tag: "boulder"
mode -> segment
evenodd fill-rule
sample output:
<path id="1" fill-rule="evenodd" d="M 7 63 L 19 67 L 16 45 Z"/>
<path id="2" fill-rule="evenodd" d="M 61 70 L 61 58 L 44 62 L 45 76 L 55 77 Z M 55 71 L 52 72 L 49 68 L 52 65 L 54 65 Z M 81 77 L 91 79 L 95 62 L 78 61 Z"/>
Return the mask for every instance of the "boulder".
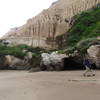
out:
<path id="1" fill-rule="evenodd" d="M 24 62 L 23 60 L 13 56 L 9 55 L 5 56 L 6 60 L 8 63 L 9 68 L 12 69 L 20 70 L 25 69 Z"/>
<path id="2" fill-rule="evenodd" d="M 50 54 L 46 53 L 44 53 L 40 56 L 42 56 L 41 66 L 40 64 L 41 68 L 41 70 L 55 71 L 58 71 L 63 69 L 63 64 L 62 60 L 63 56 L 62 58 L 61 54 L 56 53 L 58 52 L 54 52 Z M 66 55 L 65 54 L 65 56 L 66 56 Z"/>
<path id="3" fill-rule="evenodd" d="M 93 64 L 94 63 L 95 63 L 97 68 L 100 68 L 100 45 L 94 45 L 90 46 L 87 50 L 87 52 Z"/>
<path id="4" fill-rule="evenodd" d="M 41 55 L 42 59 L 42 64 L 44 64 L 46 66 L 50 65 L 50 61 L 49 57 L 50 59 L 50 54 L 46 53 L 44 53 Z"/>

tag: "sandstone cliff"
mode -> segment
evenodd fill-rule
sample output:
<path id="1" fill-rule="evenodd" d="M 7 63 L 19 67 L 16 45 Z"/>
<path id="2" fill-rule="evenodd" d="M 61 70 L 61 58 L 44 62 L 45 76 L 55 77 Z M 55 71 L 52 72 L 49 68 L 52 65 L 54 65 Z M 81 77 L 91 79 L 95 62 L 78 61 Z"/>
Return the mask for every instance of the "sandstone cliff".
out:
<path id="1" fill-rule="evenodd" d="M 100 3 L 100 0 L 58 0 L 58 1 L 52 4 L 49 9 L 45 10 L 44 10 L 39 14 L 33 18 L 29 19 L 26 24 L 18 28 L 13 29 L 9 31 L 9 32 L 4 35 L 2 39 L 7 42 L 8 42 L 12 45 L 23 44 L 25 44 L 33 46 L 38 46 L 46 48 L 50 48 L 57 47 L 58 45 L 62 46 L 61 45 L 66 37 L 65 33 L 68 31 L 72 24 L 74 16 L 79 13 L 90 8 L 91 8 L 97 4 Z M 66 24 L 65 20 L 66 18 L 68 22 Z"/>

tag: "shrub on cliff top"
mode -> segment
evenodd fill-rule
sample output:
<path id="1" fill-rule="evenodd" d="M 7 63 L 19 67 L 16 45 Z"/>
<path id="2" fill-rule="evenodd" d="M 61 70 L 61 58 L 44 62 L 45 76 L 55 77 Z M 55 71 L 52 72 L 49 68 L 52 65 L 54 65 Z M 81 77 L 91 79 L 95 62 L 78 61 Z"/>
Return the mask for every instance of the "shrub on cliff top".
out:
<path id="1" fill-rule="evenodd" d="M 14 57 L 24 58 L 24 57 L 28 51 L 29 52 L 33 52 L 32 53 L 33 56 L 37 56 L 41 54 L 40 53 L 41 49 L 38 47 L 33 47 L 25 45 L 11 46 L 0 45 L 0 56 L 9 55 L 16 56 Z M 26 49 L 27 51 L 27 52 L 23 52 L 23 49 Z"/>
<path id="2" fill-rule="evenodd" d="M 11 47 L 8 47 L 4 45 L 0 45 L 0 56 L 8 55 L 12 55 L 16 57 L 23 58 L 25 56 L 25 52 L 24 54 L 21 49 L 15 46 Z"/>
<path id="3" fill-rule="evenodd" d="M 27 45 L 23 44 L 16 46 L 21 49 L 27 49 L 29 47 Z"/>
<path id="4" fill-rule="evenodd" d="M 41 49 L 40 47 L 36 47 L 28 46 L 24 44 L 16 46 L 21 49 L 25 49 L 31 52 L 38 53 L 40 53 Z"/>
<path id="5" fill-rule="evenodd" d="M 82 41 L 78 42 L 76 46 L 77 50 L 81 51 L 79 52 L 83 54 L 86 53 L 87 50 L 91 45 L 100 44 L 100 40 L 96 38 L 87 38 L 89 39 L 80 40 Z"/>
<path id="6" fill-rule="evenodd" d="M 93 9 L 82 12 L 82 13 L 77 15 L 75 19 L 75 21 L 72 27 L 69 32 L 69 35 L 68 33 L 66 44 L 67 42 L 67 46 L 76 46 L 76 44 L 80 41 L 88 38 L 92 38 L 95 37 L 100 36 L 100 7 L 95 8 L 97 9 Z"/>

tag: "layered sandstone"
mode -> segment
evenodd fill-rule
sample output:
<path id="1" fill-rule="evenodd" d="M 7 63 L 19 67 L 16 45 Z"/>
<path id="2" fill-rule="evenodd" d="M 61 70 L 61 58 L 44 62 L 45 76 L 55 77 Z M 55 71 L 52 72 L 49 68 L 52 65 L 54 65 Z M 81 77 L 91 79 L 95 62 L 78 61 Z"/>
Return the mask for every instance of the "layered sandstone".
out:
<path id="1" fill-rule="evenodd" d="M 73 19 L 75 15 L 83 11 L 93 7 L 94 6 L 99 3 L 100 3 L 100 0 L 58 0 L 58 1 L 52 4 L 49 9 L 44 10 L 39 14 L 33 18 L 29 19 L 26 24 L 18 28 L 13 29 L 9 31 L 9 32 L 4 35 L 2 39 L 7 42 L 8 42 L 12 45 L 23 44 L 25 44 L 33 46 L 45 47 L 50 48 L 57 47 L 57 46 L 62 44 L 64 40 L 66 35 L 65 34 L 69 29 L 72 25 Z M 66 24 L 65 20 L 65 18 L 68 22 Z"/>

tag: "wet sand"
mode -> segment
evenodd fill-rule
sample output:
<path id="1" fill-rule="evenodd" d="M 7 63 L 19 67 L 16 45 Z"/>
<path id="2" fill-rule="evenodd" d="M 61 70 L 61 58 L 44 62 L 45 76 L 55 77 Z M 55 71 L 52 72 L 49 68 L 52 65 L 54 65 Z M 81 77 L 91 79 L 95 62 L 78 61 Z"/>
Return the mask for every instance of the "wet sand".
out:
<path id="1" fill-rule="evenodd" d="M 94 77 L 83 77 L 82 75 L 83 71 L 73 71 L 55 72 L 43 72 L 29 73 L 26 71 L 0 71 L 0 100 L 100 100 L 100 71 L 96 71 L 96 76 Z"/>

